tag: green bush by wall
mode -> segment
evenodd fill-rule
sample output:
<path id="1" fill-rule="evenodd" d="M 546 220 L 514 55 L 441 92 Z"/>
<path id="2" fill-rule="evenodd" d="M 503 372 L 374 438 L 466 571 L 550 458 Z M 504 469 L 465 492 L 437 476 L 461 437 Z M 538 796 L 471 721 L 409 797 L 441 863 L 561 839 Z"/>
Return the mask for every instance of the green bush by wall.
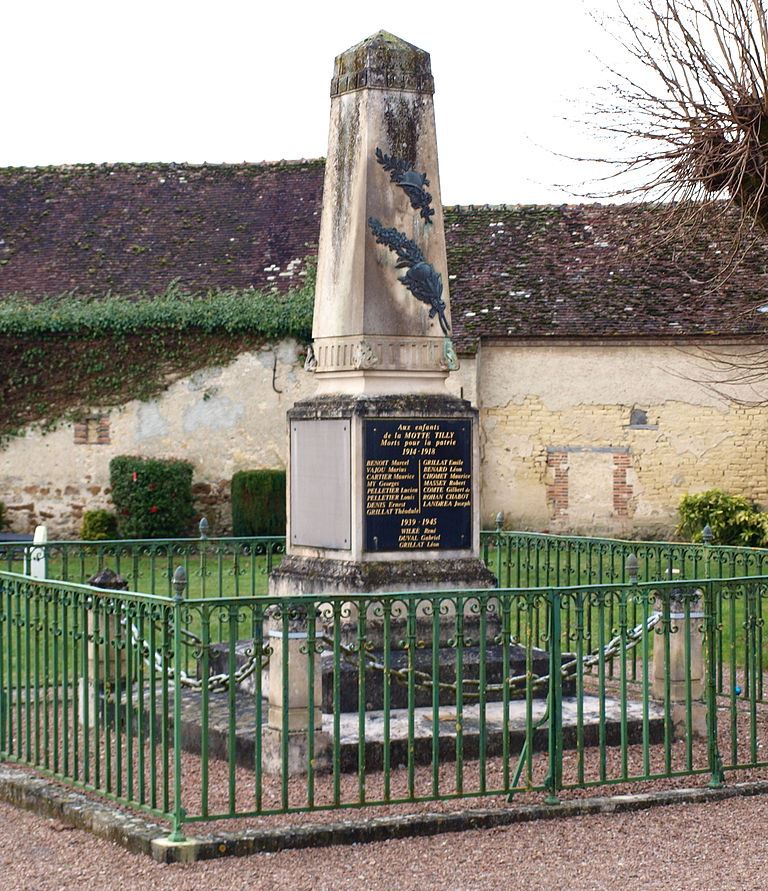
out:
<path id="1" fill-rule="evenodd" d="M 95 509 L 97 510 L 86 511 L 83 515 L 81 530 L 81 539 L 85 541 L 96 541 L 111 540 L 117 538 L 117 518 L 115 514 L 105 509 Z"/>
<path id="2" fill-rule="evenodd" d="M 756 547 L 765 545 L 768 538 L 768 514 L 762 512 L 753 502 L 742 496 L 732 495 L 718 489 L 714 489 L 693 495 L 682 496 L 679 507 L 680 522 L 677 530 L 678 534 L 691 541 L 701 541 L 704 526 L 709 524 L 713 532 L 715 544 L 726 545 L 751 546 Z"/>
<path id="3" fill-rule="evenodd" d="M 123 538 L 170 538 L 187 536 L 194 514 L 192 500 L 192 482 L 193 468 L 189 462 L 172 459 L 149 459 L 133 456 L 116 456 L 110 463 L 110 483 L 112 491 L 111 497 L 116 509 L 118 532 Z"/>
<path id="4" fill-rule="evenodd" d="M 235 472 L 231 482 L 231 494 L 233 529 L 234 536 L 272 535 L 284 535 L 286 528 L 286 473 L 281 470 L 254 470 Z"/>

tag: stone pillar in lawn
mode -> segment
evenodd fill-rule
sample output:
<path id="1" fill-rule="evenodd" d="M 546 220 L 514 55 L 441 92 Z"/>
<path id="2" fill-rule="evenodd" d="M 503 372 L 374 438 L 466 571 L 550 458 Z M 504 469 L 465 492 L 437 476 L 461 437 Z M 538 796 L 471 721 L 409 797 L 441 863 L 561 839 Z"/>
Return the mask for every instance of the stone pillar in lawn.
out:
<path id="1" fill-rule="evenodd" d="M 495 581 L 479 558 L 479 459 L 477 410 L 448 392 L 445 379 L 458 364 L 451 340 L 451 320 L 432 93 L 434 88 L 429 54 L 382 30 L 337 57 L 331 87 L 331 118 L 320 238 L 312 347 L 306 364 L 317 380 L 317 396 L 294 405 L 288 413 L 289 441 L 287 557 L 269 579 L 272 595 L 322 594 L 487 588 Z M 290 649 L 290 660 L 270 660 L 270 726 L 276 732 L 299 718 L 290 701 L 291 722 L 286 720 L 277 690 L 309 689 L 309 673 L 322 674 L 321 660 L 307 646 Z M 271 646 L 287 644 L 275 621 Z M 308 727 L 307 698 L 297 693 L 296 706 L 305 710 L 304 727 Z M 322 620 L 312 619 L 313 628 L 294 629 L 296 635 L 314 634 Z M 367 641 L 377 643 L 374 619 L 367 623 Z M 291 683 L 284 685 L 282 674 L 287 661 Z"/>
<path id="2" fill-rule="evenodd" d="M 704 614 L 702 606 L 703 591 L 682 586 L 678 588 L 665 589 L 657 601 L 656 608 L 662 618 L 658 632 L 654 637 L 651 697 L 663 703 L 667 703 L 676 739 L 684 739 L 690 734 L 699 738 L 707 739 L 705 696 L 706 677 L 704 655 Z"/>
<path id="3" fill-rule="evenodd" d="M 94 588 L 105 590 L 102 603 L 95 596 L 87 610 L 87 674 L 79 679 L 78 721 L 90 732 L 98 733 L 98 728 L 111 721 L 117 729 L 120 723 L 121 708 L 114 696 L 114 686 L 121 686 L 126 682 L 127 668 L 127 650 L 125 646 L 114 646 L 115 642 L 125 642 L 130 630 L 130 625 L 121 625 L 121 610 L 113 607 L 110 592 L 120 592 L 128 590 L 128 582 L 109 568 L 103 568 L 86 583 Z"/>

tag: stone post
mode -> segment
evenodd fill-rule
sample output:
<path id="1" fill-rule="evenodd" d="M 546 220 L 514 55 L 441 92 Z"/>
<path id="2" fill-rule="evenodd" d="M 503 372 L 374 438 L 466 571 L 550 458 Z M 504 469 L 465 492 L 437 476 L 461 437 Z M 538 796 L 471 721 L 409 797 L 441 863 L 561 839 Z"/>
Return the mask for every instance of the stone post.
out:
<path id="1" fill-rule="evenodd" d="M 676 738 L 684 738 L 688 730 L 688 712 L 689 708 L 688 685 L 690 680 L 690 709 L 691 731 L 696 737 L 707 738 L 706 710 L 704 701 L 705 685 L 705 672 L 703 650 L 704 635 L 702 602 L 703 592 L 699 589 L 693 590 L 673 589 L 663 598 L 658 598 L 656 607 L 662 618 L 654 639 L 653 658 L 653 677 L 651 694 L 654 699 L 665 702 L 668 694 L 670 712 Z"/>
<path id="2" fill-rule="evenodd" d="M 89 726 L 94 727 L 99 717 L 103 717 L 103 708 L 104 692 L 117 676 L 121 681 L 125 678 L 126 664 L 126 648 L 117 649 L 110 646 L 105 652 L 106 640 L 112 641 L 130 634 L 130 630 L 121 627 L 119 612 L 111 613 L 102 612 L 99 618 L 98 635 L 105 643 L 99 645 L 94 639 L 97 630 L 96 613 L 98 606 L 95 599 L 87 615 L 87 657 L 88 673 L 87 678 L 80 678 L 79 703 L 79 718 L 81 724 L 85 724 L 86 702 Z M 105 567 L 87 581 L 88 585 L 108 591 L 120 591 L 128 589 L 128 581 Z M 100 679 L 98 685 L 93 679 L 98 675 Z"/>
<path id="3" fill-rule="evenodd" d="M 268 727 L 264 737 L 264 769 L 270 773 L 280 773 L 282 769 L 282 751 L 283 733 L 288 732 L 288 775 L 306 773 L 308 761 L 311 755 L 315 771 L 329 768 L 330 737 L 322 731 L 322 679 L 319 657 L 310 632 L 309 621 L 305 610 L 283 610 L 275 607 L 267 623 L 268 640 L 271 649 L 268 684 Z"/>

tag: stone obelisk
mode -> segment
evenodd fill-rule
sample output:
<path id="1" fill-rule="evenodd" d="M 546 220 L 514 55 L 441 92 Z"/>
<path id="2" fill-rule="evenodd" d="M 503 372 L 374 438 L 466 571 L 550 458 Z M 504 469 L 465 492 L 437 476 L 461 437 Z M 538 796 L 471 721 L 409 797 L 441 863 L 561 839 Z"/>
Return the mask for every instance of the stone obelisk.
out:
<path id="1" fill-rule="evenodd" d="M 307 365 L 317 378 L 317 396 L 294 406 L 288 413 L 290 440 L 287 556 L 272 578 L 272 591 L 285 594 L 487 587 L 494 581 L 479 558 L 478 437 L 476 409 L 447 392 L 445 380 L 457 361 L 450 338 L 450 307 L 433 104 L 434 87 L 429 54 L 382 30 L 337 57 L 331 87 L 331 122 L 325 178 L 313 330 L 313 349 Z"/>
<path id="2" fill-rule="evenodd" d="M 331 123 L 325 175 L 312 345 L 306 366 L 317 379 L 317 396 L 295 404 L 289 412 L 288 522 L 286 556 L 270 578 L 270 594 L 283 596 L 492 587 L 495 580 L 479 558 L 478 439 L 477 410 L 449 393 L 444 382 L 458 362 L 450 339 L 451 321 L 433 106 L 433 83 L 429 54 L 382 30 L 337 57 L 331 87 Z M 265 746 L 267 769 L 280 770 L 279 753 L 288 749 L 289 773 L 301 771 L 311 750 L 314 763 L 329 747 L 322 728 L 321 702 L 329 679 L 317 656 L 307 655 L 305 618 L 298 612 L 287 635 L 278 624 L 270 630 L 269 733 Z M 378 647 L 375 618 L 367 621 L 366 640 Z M 283 678 L 283 647 L 288 648 L 289 679 Z M 312 697 L 308 697 L 309 676 L 315 677 Z M 318 663 L 310 676 L 308 657 Z M 280 741 L 287 729 L 291 741 Z"/>

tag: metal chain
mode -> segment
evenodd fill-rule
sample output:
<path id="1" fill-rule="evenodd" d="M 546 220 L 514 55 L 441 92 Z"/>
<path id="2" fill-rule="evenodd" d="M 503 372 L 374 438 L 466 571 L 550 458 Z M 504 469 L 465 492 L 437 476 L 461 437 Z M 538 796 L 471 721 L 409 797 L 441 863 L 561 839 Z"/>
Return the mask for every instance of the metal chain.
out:
<path id="1" fill-rule="evenodd" d="M 249 657 L 232 676 L 227 672 L 220 673 L 209 677 L 207 683 L 208 692 L 227 692 L 232 681 L 237 687 L 257 670 L 263 670 L 269 664 L 269 653 L 261 660 L 261 654 L 254 652 Z M 148 644 L 142 639 L 136 626 L 132 624 L 131 628 L 133 645 L 137 647 L 142 656 L 147 667 L 164 674 L 171 680 L 175 678 L 175 671 L 172 666 L 164 664 L 162 652 L 155 651 L 153 655 Z M 201 691 L 204 685 L 203 680 L 191 677 L 182 669 L 179 673 L 179 681 L 182 686 L 197 691 Z M 193 645 L 204 646 L 203 642 L 191 632 L 184 630 L 183 633 L 193 641 Z"/>
<path id="2" fill-rule="evenodd" d="M 367 668 L 388 673 L 396 682 L 408 686 L 413 675 L 415 688 L 428 692 L 435 687 L 457 693 L 457 684 L 448 682 L 434 681 L 431 674 L 415 669 L 411 672 L 406 668 L 399 669 L 388 666 L 363 650 Z M 484 688 L 485 693 L 503 693 L 504 689 L 515 689 L 524 688 L 530 685 L 532 689 L 538 689 L 549 685 L 550 675 L 536 676 L 525 673 L 509 677 L 502 684 L 486 684 Z M 615 658 L 622 650 L 622 635 L 617 635 L 604 646 L 603 651 L 589 654 L 581 658 L 582 668 L 589 670 L 600 662 Z M 644 635 L 655 627 L 661 619 L 660 613 L 652 613 L 648 620 L 627 632 L 626 643 L 623 648 L 625 653 L 631 651 L 642 640 Z M 339 642 L 338 645 L 343 657 L 348 664 L 358 667 L 359 651 Z M 466 698 L 480 698 L 480 693 L 475 690 L 463 688 L 479 688 L 481 682 L 477 679 L 464 679 L 462 686 L 463 694 Z M 561 675 L 564 681 L 576 676 L 579 659 L 575 658 L 561 665 Z M 318 636 L 318 640 L 333 648 L 335 642 L 329 636 Z"/>
<path id="3" fill-rule="evenodd" d="M 397 683 L 407 686 L 413 676 L 415 688 L 428 692 L 435 687 L 457 693 L 457 684 L 448 682 L 434 681 L 431 674 L 415 669 L 410 672 L 407 668 L 393 669 L 363 650 L 367 668 L 389 674 Z M 259 653 L 253 652 L 232 677 L 227 671 L 209 677 L 207 684 L 208 692 L 226 692 L 232 680 L 237 687 L 258 669 L 262 670 L 269 665 L 269 653 L 262 660 Z M 549 686 L 550 675 L 539 676 L 526 674 L 513 675 L 500 684 L 485 684 L 484 693 L 503 693 L 504 689 L 520 689 L 529 686 L 534 690 Z M 141 653 L 147 667 L 166 674 L 172 680 L 175 676 L 173 666 L 165 666 L 162 654 L 155 650 L 153 663 L 149 645 L 142 639 L 136 626 L 131 624 L 132 642 Z M 622 652 L 622 635 L 616 635 L 605 646 L 602 651 L 588 654 L 581 659 L 582 669 L 588 671 L 601 661 L 611 660 Z M 655 612 L 643 623 L 628 631 L 623 649 L 625 653 L 636 647 L 646 633 L 653 629 L 660 620 L 660 614 Z M 357 668 L 359 664 L 359 651 L 338 641 L 338 647 L 345 661 Z M 480 681 L 476 679 L 464 679 L 462 686 L 464 696 L 468 698 L 479 698 Z M 179 679 L 182 686 L 197 691 L 203 690 L 203 679 L 193 678 L 181 669 Z M 563 680 L 568 680 L 576 675 L 580 659 L 575 658 L 562 664 L 560 673 Z M 336 641 L 326 635 L 317 635 L 317 643 L 324 643 L 333 649 Z M 202 641 L 186 629 L 183 633 L 192 640 L 193 645 L 204 646 Z"/>

